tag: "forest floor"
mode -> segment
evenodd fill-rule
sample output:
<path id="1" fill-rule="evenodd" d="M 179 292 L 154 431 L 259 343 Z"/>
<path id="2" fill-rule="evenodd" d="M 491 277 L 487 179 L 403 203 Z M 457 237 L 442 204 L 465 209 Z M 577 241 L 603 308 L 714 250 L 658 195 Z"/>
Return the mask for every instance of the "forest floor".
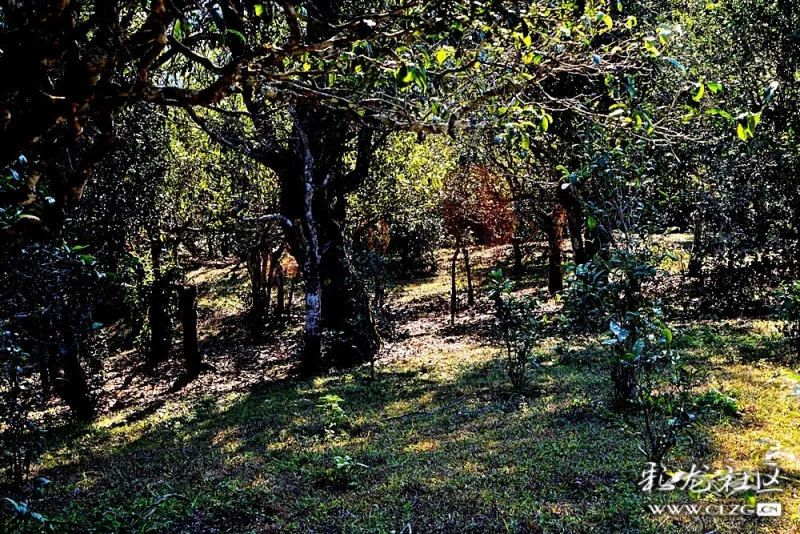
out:
<path id="1" fill-rule="evenodd" d="M 129 377 L 134 354 L 121 354 L 107 370 L 102 416 L 91 426 L 65 428 L 53 433 L 36 473 L 51 480 L 43 497 L 30 502 L 31 509 L 49 518 L 55 532 L 363 532 L 378 533 L 477 532 L 649 532 L 800 532 L 800 398 L 791 395 L 798 383 L 797 367 L 775 360 L 778 330 L 770 320 L 703 321 L 685 325 L 693 340 L 684 350 L 710 372 L 704 391 L 715 389 L 735 399 L 739 414 L 710 418 L 691 443 L 681 445 L 668 460 L 668 467 L 688 471 L 692 464 L 755 470 L 769 451 L 781 467 L 781 491 L 758 499 L 783 503 L 782 518 L 667 517 L 650 514 L 647 504 L 693 502 L 685 491 L 646 494 L 637 486 L 646 464 L 634 441 L 618 423 L 608 405 L 609 382 L 592 345 L 579 338 L 544 340 L 538 350 L 542 363 L 525 395 L 513 394 L 502 367 L 490 307 L 481 286 L 475 307 L 459 312 L 455 326 L 448 325 L 449 271 L 443 266 L 437 276 L 400 283 L 390 298 L 396 336 L 386 342 L 372 377 L 369 366 L 301 381 L 288 374 L 299 339 L 299 319 L 279 338 L 260 344 L 249 343 L 244 328 L 246 281 L 244 270 L 222 262 L 204 266 L 191 275 L 201 288 L 199 303 L 204 356 L 217 369 L 180 389 L 173 388 L 177 371 L 168 365 L 154 375 Z M 489 269 L 505 260 L 505 249 L 490 249 L 474 253 L 479 287 Z M 318 405 L 324 395 L 338 395 L 345 417 L 333 422 Z M 18 528 L 36 532 L 39 523 L 30 520 Z M 550 301 L 548 309 L 557 314 L 558 304 Z M 537 286 L 534 274 L 527 285 Z M 729 502 L 746 503 L 742 496 Z"/>

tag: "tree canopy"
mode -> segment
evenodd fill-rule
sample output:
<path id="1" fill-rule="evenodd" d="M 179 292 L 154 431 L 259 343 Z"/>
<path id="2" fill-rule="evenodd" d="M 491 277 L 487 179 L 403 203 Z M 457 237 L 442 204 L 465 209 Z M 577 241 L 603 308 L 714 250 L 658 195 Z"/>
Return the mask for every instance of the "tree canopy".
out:
<path id="1" fill-rule="evenodd" d="M 796 0 L 429 0 L 0 0 L 0 395 L 0 465 L 13 514 L 0 523 L 24 531 L 195 531 L 272 529 L 306 532 L 352 531 L 471 530 L 656 532 L 667 523 L 625 512 L 568 520 L 545 511 L 517 512 L 518 502 L 573 503 L 584 513 L 594 505 L 570 492 L 596 490 L 609 474 L 575 465 L 577 479 L 532 489 L 509 474 L 542 467 L 540 443 L 609 460 L 616 472 L 613 495 L 595 502 L 619 511 L 618 498 L 641 511 L 650 497 L 632 491 L 631 454 L 655 471 L 668 461 L 727 462 L 709 443 L 712 428 L 738 456 L 763 456 L 761 448 L 744 451 L 730 434 L 733 427 L 763 439 L 756 426 L 796 441 L 791 425 L 755 420 L 770 402 L 794 418 L 792 400 L 764 391 L 776 376 L 795 386 L 800 344 L 800 144 L 800 3 Z M 274 474 L 276 510 L 243 511 L 241 524 L 227 508 L 219 522 L 201 503 L 210 484 L 228 504 L 240 498 L 213 481 L 215 468 L 254 489 L 253 471 Z M 129 484 L 143 511 L 109 489 L 114 454 L 128 462 L 130 453 L 163 458 L 178 489 L 167 491 L 144 475 Z M 113 451 L 98 461 L 104 503 L 82 501 L 65 459 L 83 440 Z M 224 451 L 245 451 L 234 461 L 173 476 L 177 460 L 153 452 L 151 440 L 197 451 L 237 435 Z M 472 483 L 469 502 L 426 503 L 413 518 L 423 486 L 438 497 L 454 494 L 456 465 Z M 443 486 L 434 488 L 403 466 L 429 454 Z M 377 509 L 372 527 L 351 513 L 355 496 Z M 481 446 L 451 441 L 462 423 L 474 430 Z M 467 455 L 475 447 L 485 465 L 506 469 L 496 481 Z M 302 502 L 338 503 L 306 520 Z M 741 532 L 748 525 L 713 518 L 716 531 Z M 365 490 L 369 486 L 404 504 L 402 510 Z M 80 438 L 64 422 L 99 431 Z M 52 472 L 58 499 L 44 496 Z M 508 509 L 501 514 L 480 504 L 492 501 Z M 512 439 L 494 435 L 505 420 Z M 530 442 L 531 427 L 548 438 Z M 254 457 L 276 460 L 256 469 Z M 403 482 L 386 483 L 393 468 Z M 75 463 L 91 474 L 91 459 Z M 141 496 L 158 485 L 160 497 Z M 777 532 L 793 528 L 776 519 Z"/>

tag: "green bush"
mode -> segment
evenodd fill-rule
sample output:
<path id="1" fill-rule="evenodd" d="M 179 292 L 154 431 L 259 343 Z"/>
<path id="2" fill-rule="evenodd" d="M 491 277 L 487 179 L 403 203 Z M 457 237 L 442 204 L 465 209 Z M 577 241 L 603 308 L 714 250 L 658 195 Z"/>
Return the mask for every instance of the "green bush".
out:
<path id="1" fill-rule="evenodd" d="M 693 411 L 697 407 L 690 392 L 700 383 L 701 376 L 698 370 L 682 361 L 681 354 L 673 347 L 673 331 L 657 317 L 653 318 L 631 313 L 625 328 L 614 321 L 610 322 L 610 337 L 602 342 L 607 349 L 608 361 L 611 372 L 614 399 L 624 428 L 638 441 L 639 448 L 649 461 L 660 464 L 667 453 L 686 436 L 697 423 L 697 418 Z"/>
<path id="2" fill-rule="evenodd" d="M 795 280 L 781 286 L 777 293 L 779 316 L 785 321 L 784 332 L 785 339 L 788 341 L 795 357 L 800 359 L 800 280 Z"/>
<path id="3" fill-rule="evenodd" d="M 325 432 L 328 437 L 335 435 L 337 431 L 342 430 L 349 421 L 349 419 L 347 415 L 340 405 L 345 400 L 336 395 L 330 394 L 319 398 L 318 408 L 322 409 L 325 425 Z"/>
<path id="4" fill-rule="evenodd" d="M 489 278 L 490 283 L 489 296 L 494 303 L 495 313 L 502 337 L 505 355 L 507 373 L 514 388 L 518 391 L 524 390 L 528 382 L 528 368 L 531 363 L 536 364 L 534 357 L 534 348 L 540 333 L 541 319 L 537 319 L 536 312 L 539 302 L 537 298 L 529 296 L 517 296 L 512 293 L 513 285 L 509 280 L 503 277 L 502 271 L 497 270 L 490 273 Z"/>
<path id="5" fill-rule="evenodd" d="M 4 472 L 4 477 L 8 483 L 18 487 L 27 480 L 32 464 L 43 450 L 43 436 L 37 422 L 30 416 L 36 404 L 41 402 L 41 391 L 26 368 L 30 357 L 18 344 L 18 334 L 3 329 L 0 333 L 0 360 L 3 366 L 0 378 L 0 392 L 2 392 L 2 403 L 0 403 L 0 451 L 2 462 L 0 466 Z"/>

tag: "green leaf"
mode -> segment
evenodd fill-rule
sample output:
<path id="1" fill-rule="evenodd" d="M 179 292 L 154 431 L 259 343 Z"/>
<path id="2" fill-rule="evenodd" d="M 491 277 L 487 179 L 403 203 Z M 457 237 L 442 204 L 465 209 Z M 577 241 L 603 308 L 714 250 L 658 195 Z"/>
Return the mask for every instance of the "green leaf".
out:
<path id="1" fill-rule="evenodd" d="M 239 37 L 245 45 L 247 43 L 247 39 L 243 33 L 237 30 L 231 29 L 227 29 L 227 33 L 231 33 Z"/>
<path id="2" fill-rule="evenodd" d="M 699 82 L 698 87 L 697 93 L 693 96 L 693 100 L 696 102 L 700 101 L 704 95 L 705 91 L 705 85 L 703 82 Z"/>
<path id="3" fill-rule="evenodd" d="M 716 93 L 722 90 L 723 88 L 722 84 L 714 82 L 709 82 L 711 83 L 707 83 L 708 88 L 713 92 L 711 93 Z"/>
<path id="4" fill-rule="evenodd" d="M 761 114 L 760 112 L 758 113 L 754 113 L 750 115 L 750 119 L 751 123 L 749 125 L 748 123 L 748 127 L 751 131 L 755 131 L 756 127 L 761 120 Z"/>
<path id="5" fill-rule="evenodd" d="M 657 48 L 656 43 L 656 37 L 647 37 L 644 39 L 645 49 L 654 56 L 658 56 L 660 53 Z"/>
<path id="6" fill-rule="evenodd" d="M 760 122 L 761 118 L 761 112 L 757 113 L 748 115 L 748 122 L 747 129 L 751 132 L 751 136 Z"/>
<path id="7" fill-rule="evenodd" d="M 549 125 L 549 121 L 547 117 L 548 116 L 543 116 L 541 120 L 541 127 L 542 131 L 546 132 L 548 129 Z"/>
<path id="8" fill-rule="evenodd" d="M 445 48 L 441 49 L 435 53 L 435 58 L 438 64 L 440 65 L 449 57 L 449 53 Z"/>
<path id="9" fill-rule="evenodd" d="M 260 17 L 264 14 L 265 10 L 264 5 L 260 3 L 254 5 L 254 12 L 257 17 Z"/>
<path id="10" fill-rule="evenodd" d="M 724 118 L 728 120 L 734 120 L 734 118 L 731 114 L 724 110 L 720 109 L 710 109 L 705 112 L 705 113 L 709 115 L 717 115 Z"/>
<path id="11" fill-rule="evenodd" d="M 671 331 L 667 328 L 666 328 L 662 330 L 664 331 L 663 332 L 667 345 L 671 345 L 673 339 L 673 335 Z"/>
<path id="12" fill-rule="evenodd" d="M 628 331 L 620 326 L 616 322 L 612 320 L 610 323 L 610 330 L 617 338 L 620 342 L 625 340 L 628 335 Z"/>
<path id="13" fill-rule="evenodd" d="M 398 70 L 395 77 L 398 84 L 402 86 L 410 84 L 414 79 L 413 73 L 412 72 L 407 65 L 403 64 Z"/>
<path id="14" fill-rule="evenodd" d="M 588 227 L 590 231 L 592 231 L 596 229 L 598 225 L 596 218 L 592 215 L 587 216 L 587 227 Z"/>
<path id="15" fill-rule="evenodd" d="M 425 70 L 415 67 L 411 69 L 411 70 L 415 83 L 426 93 L 428 85 L 427 80 Z"/>
<path id="16" fill-rule="evenodd" d="M 743 141 L 747 141 L 747 137 L 748 137 L 747 133 L 743 125 L 740 122 L 737 127 L 737 134 L 739 138 Z"/>

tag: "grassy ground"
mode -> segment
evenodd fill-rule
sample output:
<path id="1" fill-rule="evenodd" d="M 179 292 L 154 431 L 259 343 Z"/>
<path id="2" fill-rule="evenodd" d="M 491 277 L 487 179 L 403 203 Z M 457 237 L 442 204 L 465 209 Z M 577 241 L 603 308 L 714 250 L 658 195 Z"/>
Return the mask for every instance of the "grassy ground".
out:
<path id="1" fill-rule="evenodd" d="M 766 532 L 800 532 L 798 513 L 800 484 L 800 398 L 789 395 L 800 378 L 789 365 L 775 363 L 776 325 L 766 321 L 719 322 L 687 325 L 694 339 L 688 350 L 710 370 L 708 388 L 735 397 L 741 416 L 710 419 L 693 443 L 682 445 L 668 461 L 670 467 L 687 470 L 692 463 L 752 470 L 770 450 L 783 471 L 783 518 L 743 520 L 655 516 L 645 509 L 649 503 L 691 502 L 686 493 L 672 492 L 649 496 L 636 487 L 645 464 L 634 440 L 618 427 L 608 406 L 608 379 L 581 340 L 546 340 L 539 349 L 548 355 L 529 392 L 521 396 L 510 391 L 491 334 L 491 316 L 483 295 L 475 309 L 460 313 L 455 326 L 449 326 L 446 269 L 437 277 L 403 284 L 391 301 L 398 320 L 398 339 L 386 343 L 373 380 L 368 367 L 306 380 L 288 379 L 286 372 L 296 337 L 292 332 L 269 344 L 249 345 L 236 328 L 241 322 L 243 274 L 225 265 L 195 273 L 204 288 L 201 298 L 206 356 L 219 370 L 176 392 L 163 380 L 140 378 L 126 382 L 124 365 L 109 369 L 110 382 L 118 393 L 101 419 L 89 427 L 63 429 L 52 436 L 49 450 L 37 470 L 52 481 L 43 498 L 30 502 L 31 508 L 50 518 L 58 532 L 419 532 Z M 334 421 L 318 404 L 322 395 L 340 396 L 345 417 Z M 484 270 L 497 261 L 489 251 L 473 255 Z M 12 528 L 37 531 L 37 524 L 30 521 Z"/>

